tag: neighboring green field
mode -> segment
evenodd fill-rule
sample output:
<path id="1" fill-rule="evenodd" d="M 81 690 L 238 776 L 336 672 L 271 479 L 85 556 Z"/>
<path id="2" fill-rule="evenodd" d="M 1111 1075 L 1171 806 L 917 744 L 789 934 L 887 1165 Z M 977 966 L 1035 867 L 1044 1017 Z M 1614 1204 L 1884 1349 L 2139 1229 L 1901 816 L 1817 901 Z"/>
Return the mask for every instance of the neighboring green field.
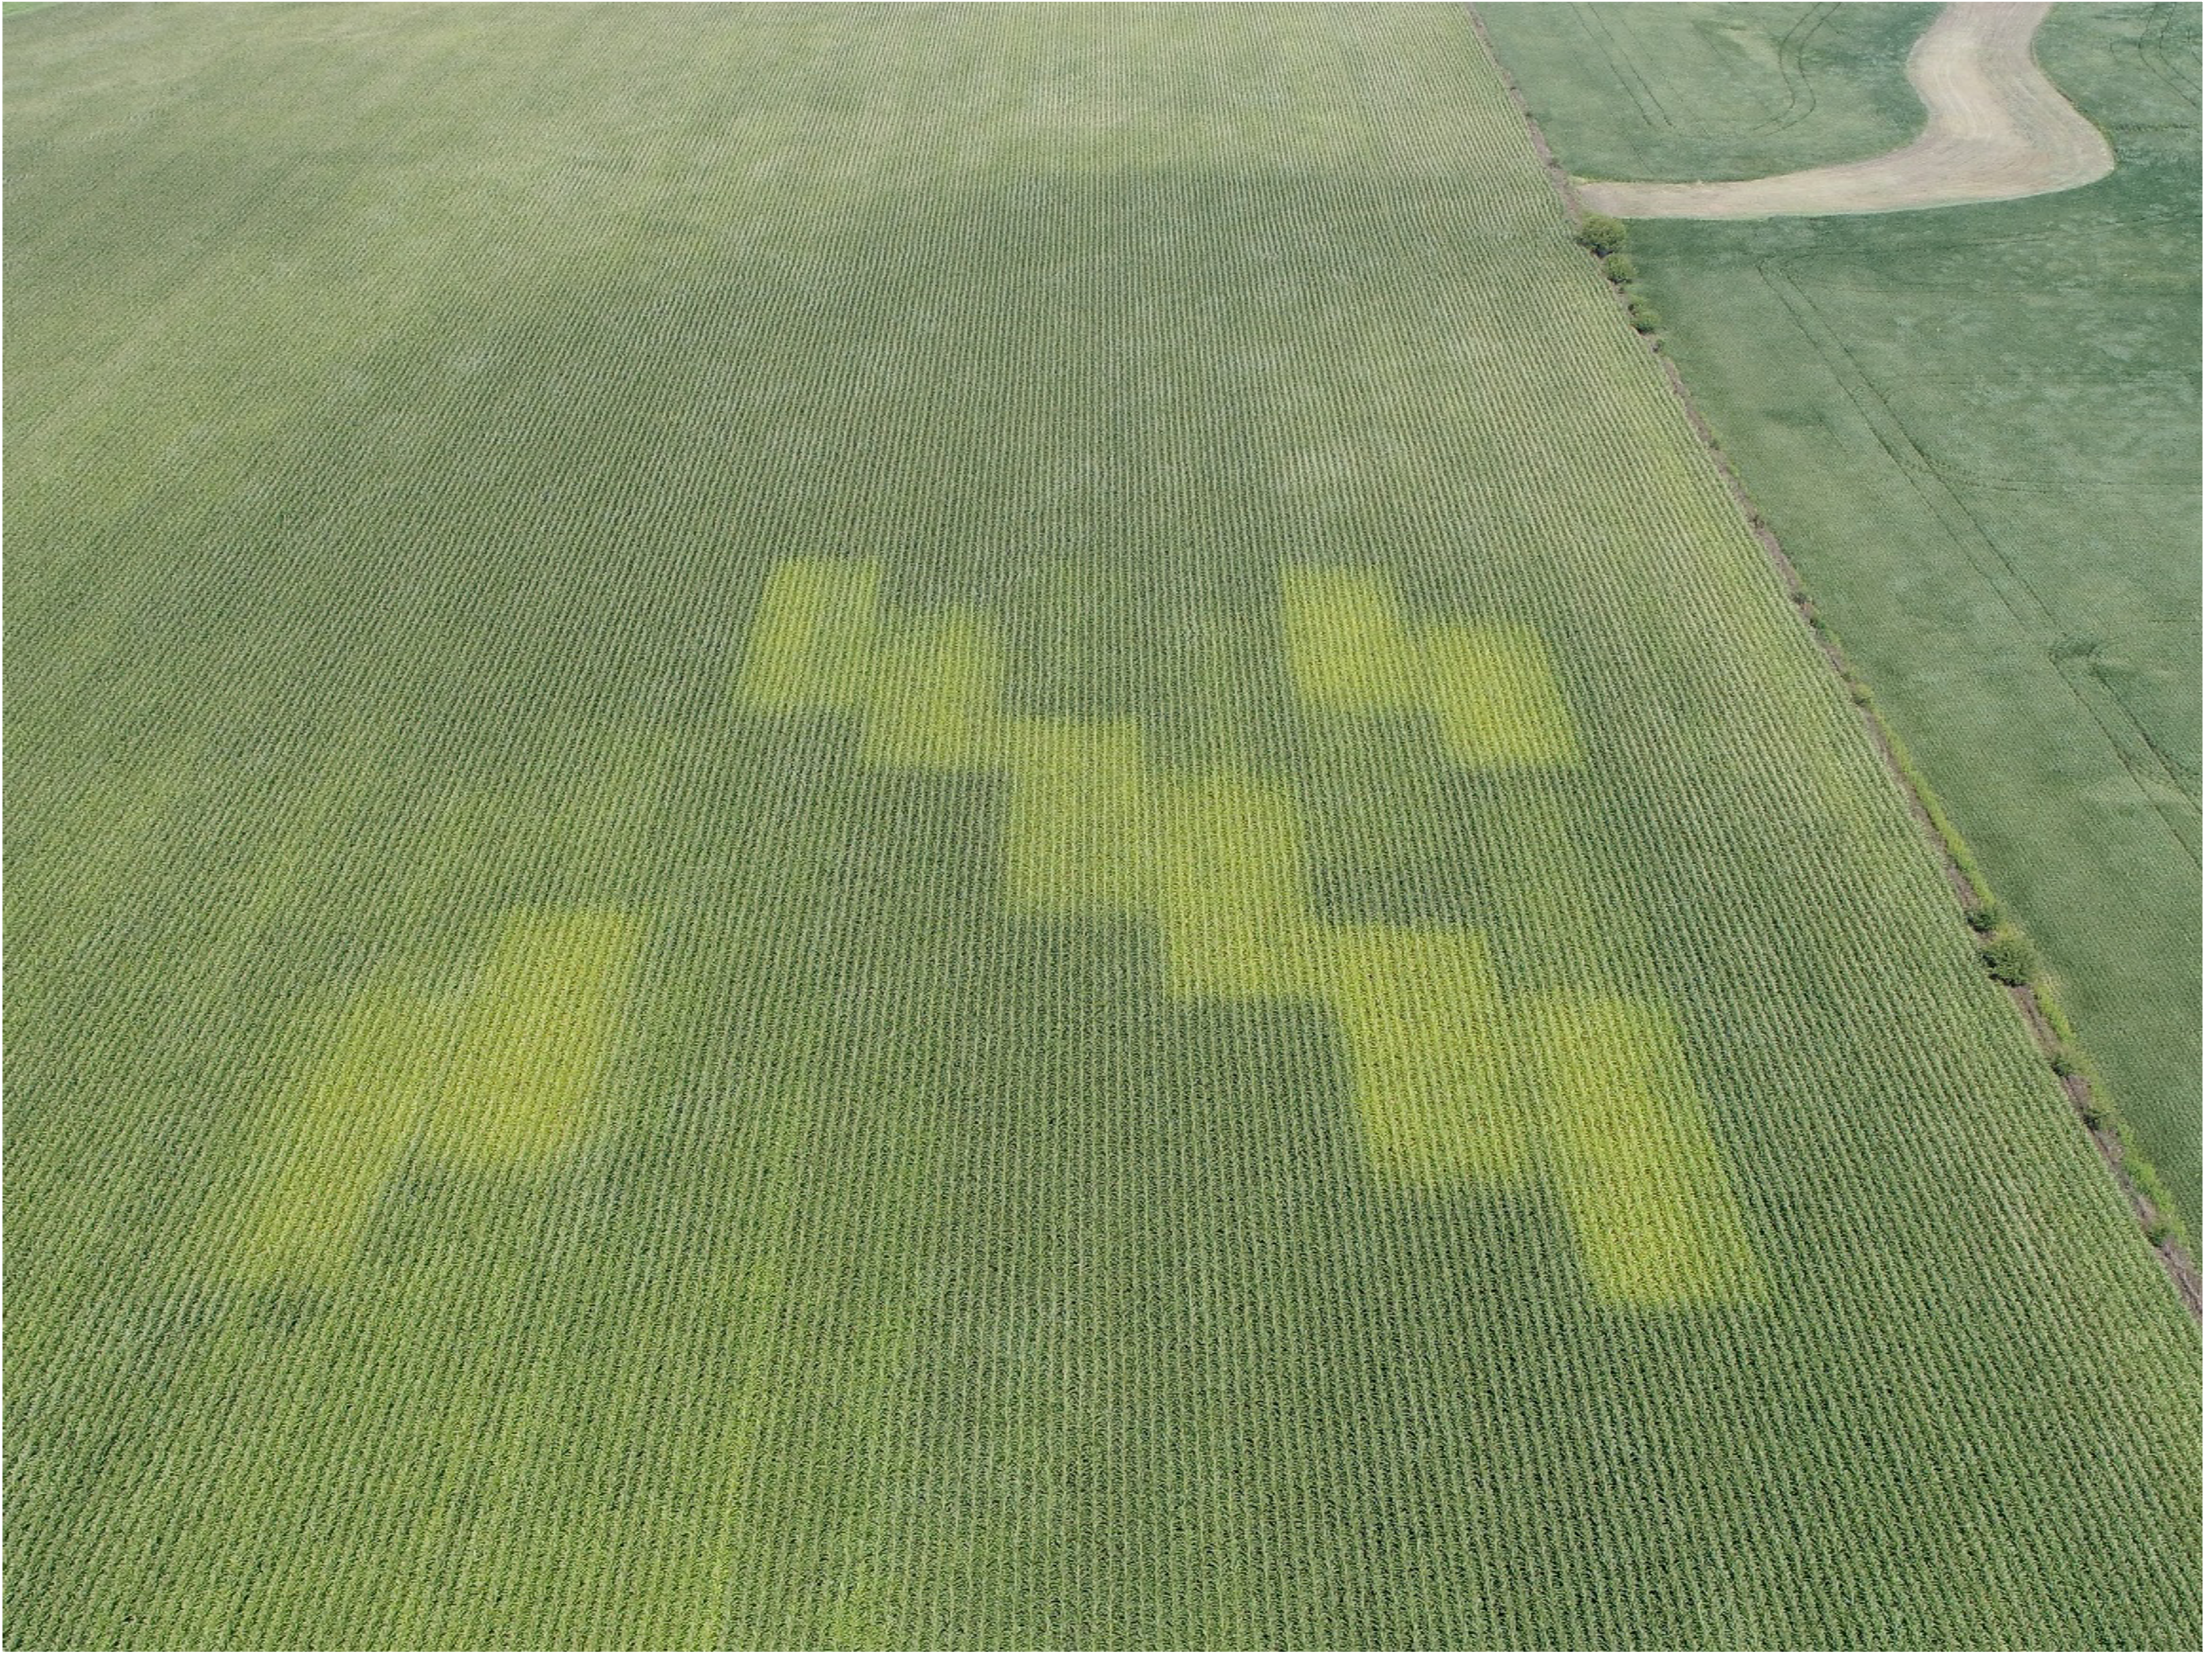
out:
<path id="1" fill-rule="evenodd" d="M 1936 4 L 1778 3 L 1492 4 L 1479 12 L 1534 117 L 1570 172 L 1580 177 L 1691 182 L 1747 178 L 1862 159 L 1904 144 L 1922 129 L 1925 114 L 1903 71 L 1912 43 L 1941 8 Z"/>
<path id="2" fill-rule="evenodd" d="M 1964 928 L 1913 822 L 1658 373 L 1583 254 L 1460 8 L 875 8 L 59 7 L 10 24 L 7 66 L 10 979 L 6 1415 L 9 1645 L 2182 1645 L 2198 1638 L 2195 1331 Z"/>
<path id="3" fill-rule="evenodd" d="M 2003 898 L 2039 940 L 2077 1027 L 2133 1132 L 2191 1222 L 2203 1211 L 2199 774 L 2203 774 L 2203 616 L 2199 580 L 2203 269 L 2196 7 L 2061 6 L 2037 35 L 2037 57 L 2057 84 L 2112 138 L 2118 168 L 2096 186 L 2032 200 L 1883 216 L 1732 223 L 1644 221 L 1630 242 L 1687 383 L 1833 626 Z M 1558 155 L 1575 172 L 1636 176 L 1626 151 L 1641 137 L 1645 177 L 1715 167 L 1765 92 L 1708 64 L 1691 76 L 1682 43 L 1696 37 L 1675 8 L 1503 6 L 1486 17 Z M 1626 23 L 1639 41 L 1665 36 L 1675 105 L 1704 115 L 1692 157 L 1680 121 L 1650 137 L 1618 112 L 1616 78 L 1571 48 L 1582 29 Z M 1846 76 L 1833 61 L 1819 77 L 1825 104 L 1853 108 L 1903 80 L 1894 18 Z M 1758 30 L 1764 52 L 1792 29 L 1785 7 L 1721 7 L 1734 34 Z M 1744 144 L 1745 173 L 1810 164 L 1806 151 Z"/>

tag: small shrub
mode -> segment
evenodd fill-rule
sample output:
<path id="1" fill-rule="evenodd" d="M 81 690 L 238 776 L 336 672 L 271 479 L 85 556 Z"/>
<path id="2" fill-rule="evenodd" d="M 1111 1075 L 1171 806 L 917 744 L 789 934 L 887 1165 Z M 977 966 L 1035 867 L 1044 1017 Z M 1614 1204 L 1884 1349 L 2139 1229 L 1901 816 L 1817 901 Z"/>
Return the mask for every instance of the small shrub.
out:
<path id="1" fill-rule="evenodd" d="M 2174 1237 L 2184 1239 L 2186 1235 L 2183 1227 L 2171 1213 L 2171 1204 L 2161 1178 L 2153 1165 L 2135 1153 L 2123 1130 L 2119 1129 L 2120 1140 L 2126 1151 L 2126 1169 L 2135 1187 L 2152 1206 L 2159 1211 Z"/>
<path id="2" fill-rule="evenodd" d="M 1985 940 L 1980 950 L 1983 962 L 1992 978 L 2008 986 L 2025 986 L 2032 980 L 2037 968 L 2037 961 L 2033 947 L 2023 936 L 2004 931 Z"/>
<path id="3" fill-rule="evenodd" d="M 1606 215 L 1593 213 L 1586 215 L 1575 237 L 1580 244 L 1602 257 L 1618 252 L 1626 244 L 1628 232 L 1626 225 L 1619 220 Z"/>
<path id="4" fill-rule="evenodd" d="M 2065 1052 L 2061 1050 L 2053 1053 L 2049 1063 L 2052 1072 L 2061 1079 L 2073 1077 L 2077 1070 L 2074 1060 Z"/>
<path id="5" fill-rule="evenodd" d="M 1615 253 L 1605 257 L 1604 271 L 1610 281 L 1618 285 L 1625 285 L 1637 279 L 1638 270 L 1633 260 L 1625 253 Z"/>
<path id="6" fill-rule="evenodd" d="M 1966 909 L 1965 920 L 1974 931 L 1985 935 L 1994 930 L 2001 921 L 2001 911 L 1994 901 L 1984 901 Z"/>
<path id="7" fill-rule="evenodd" d="M 1660 326 L 1661 319 L 1657 310 L 1641 299 L 1632 298 L 1628 305 L 1629 318 L 1638 332 L 1650 334 Z"/>

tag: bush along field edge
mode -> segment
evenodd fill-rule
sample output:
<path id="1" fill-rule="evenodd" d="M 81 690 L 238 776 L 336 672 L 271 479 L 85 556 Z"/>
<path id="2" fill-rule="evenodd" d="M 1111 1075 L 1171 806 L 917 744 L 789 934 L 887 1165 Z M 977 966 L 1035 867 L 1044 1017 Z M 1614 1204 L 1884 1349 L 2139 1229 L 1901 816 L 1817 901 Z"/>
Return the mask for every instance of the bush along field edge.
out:
<path id="1" fill-rule="evenodd" d="M 1586 212 L 1472 4 L 1466 10 L 1577 230 L 1577 240 L 1600 266 L 1614 297 L 1663 369 L 1673 391 L 1826 660 L 1844 686 L 1886 768 L 1939 858 L 1957 913 L 1974 933 L 1983 970 L 2005 990 L 2122 1192 L 2189 1314 L 2203 1322 L 2203 1275 L 2194 1258 L 2194 1240 L 2170 1200 L 2156 1167 L 2138 1150 L 2116 1104 L 2086 1055 L 2024 929 L 1995 897 L 1976 859 L 1897 734 L 1886 721 L 1836 636 L 1821 618 L 1797 571 L 1660 344 L 1658 311 L 1630 290 L 1639 272 L 1627 249 L 1627 224 L 1608 215 Z"/>

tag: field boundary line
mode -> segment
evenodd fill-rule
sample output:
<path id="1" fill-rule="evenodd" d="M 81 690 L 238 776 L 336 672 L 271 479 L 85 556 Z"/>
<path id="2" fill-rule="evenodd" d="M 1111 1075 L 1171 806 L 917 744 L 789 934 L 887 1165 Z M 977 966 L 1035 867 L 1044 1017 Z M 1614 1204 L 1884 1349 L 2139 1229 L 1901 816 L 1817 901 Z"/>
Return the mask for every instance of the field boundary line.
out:
<path id="1" fill-rule="evenodd" d="M 1682 411 L 1831 671 L 1845 688 L 1877 755 L 1937 858 L 1962 920 L 1989 897 L 1985 880 L 1931 790 L 1873 704 L 1871 693 L 1819 616 L 1797 568 L 1766 521 L 1689 392 L 1673 360 L 1648 336 L 1644 347 L 1659 365 Z M 2094 1143 L 2189 1316 L 2203 1323 L 2203 1277 L 2173 1214 L 2159 1205 L 2140 1179 L 2156 1182 L 2154 1167 L 2133 1150 L 2102 1088 L 2070 1062 L 2065 1018 L 2053 1000 L 2033 985 L 2000 983 L 2059 1082 L 2075 1115 Z M 1490 37 L 1475 0 L 1465 0 L 1471 26 L 1517 112 L 1570 218 L 1580 221 L 1585 207 L 1564 167 L 1560 165 Z M 1609 288 L 1618 309 L 1627 302 L 1619 289 Z"/>

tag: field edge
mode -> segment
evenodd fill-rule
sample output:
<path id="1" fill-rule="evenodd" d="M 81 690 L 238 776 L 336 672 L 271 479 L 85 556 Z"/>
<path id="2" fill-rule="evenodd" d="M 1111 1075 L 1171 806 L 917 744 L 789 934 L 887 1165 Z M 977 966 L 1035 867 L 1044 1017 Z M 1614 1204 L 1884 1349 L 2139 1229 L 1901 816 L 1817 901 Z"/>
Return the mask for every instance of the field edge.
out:
<path id="1" fill-rule="evenodd" d="M 1889 778 L 1920 828 L 1954 897 L 1954 915 L 1963 926 L 1969 912 L 1986 910 L 1993 899 L 1981 870 L 1924 776 L 1875 705 L 1873 694 L 1817 613 L 1811 594 L 1696 405 L 1673 359 L 1647 334 L 1644 341 L 1706 452 L 1829 668 L 1845 689 Z M 2056 999 L 2040 979 L 2011 982 L 1997 978 L 2109 1172 L 2189 1316 L 2203 1325 L 2203 1272 L 2195 1260 L 2192 1235 L 2167 1196 L 2155 1165 L 2134 1146 L 2133 1135 Z M 1571 220 L 1580 223 L 1586 212 L 1573 178 L 1551 148 L 1487 29 L 1476 0 L 1463 0 L 1476 34 Z M 2023 935 L 2007 917 L 1999 928 Z M 1616 304 L 1627 307 L 1621 291 L 1612 289 Z"/>

